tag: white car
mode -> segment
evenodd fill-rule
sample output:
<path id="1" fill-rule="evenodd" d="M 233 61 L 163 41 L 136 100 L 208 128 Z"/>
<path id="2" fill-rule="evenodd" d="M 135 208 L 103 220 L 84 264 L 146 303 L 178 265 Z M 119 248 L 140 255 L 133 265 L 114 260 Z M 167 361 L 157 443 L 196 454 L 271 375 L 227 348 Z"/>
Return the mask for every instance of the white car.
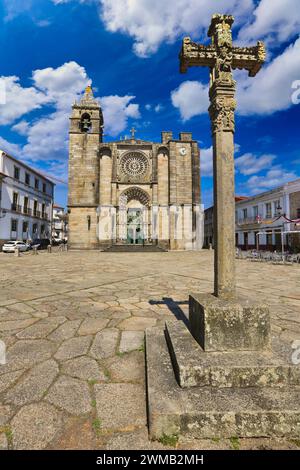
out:
<path id="1" fill-rule="evenodd" d="M 22 241 L 9 241 L 3 244 L 2 250 L 3 252 L 10 253 L 15 252 L 15 250 L 18 246 L 19 251 L 22 252 L 29 250 L 27 244 Z"/>

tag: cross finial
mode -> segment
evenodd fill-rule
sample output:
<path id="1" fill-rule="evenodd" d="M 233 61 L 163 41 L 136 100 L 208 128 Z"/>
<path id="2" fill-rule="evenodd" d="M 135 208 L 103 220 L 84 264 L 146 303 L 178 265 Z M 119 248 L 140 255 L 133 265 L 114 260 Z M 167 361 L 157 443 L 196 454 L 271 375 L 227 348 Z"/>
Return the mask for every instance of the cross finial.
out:
<path id="1" fill-rule="evenodd" d="M 136 130 L 134 127 L 130 130 L 131 134 L 132 140 L 135 140 L 135 136 Z"/>

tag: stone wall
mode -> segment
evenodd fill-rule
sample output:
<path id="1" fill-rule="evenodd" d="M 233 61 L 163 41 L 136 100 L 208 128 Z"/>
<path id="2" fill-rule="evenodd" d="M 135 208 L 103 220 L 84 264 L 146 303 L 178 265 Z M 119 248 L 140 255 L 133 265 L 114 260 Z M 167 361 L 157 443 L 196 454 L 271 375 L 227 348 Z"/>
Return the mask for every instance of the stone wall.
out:
<path id="1" fill-rule="evenodd" d="M 97 227 L 98 223 L 98 219 L 97 212 L 95 207 L 84 207 L 71 207 L 69 210 L 69 236 L 68 243 L 70 249 L 95 249 L 99 247 L 99 244 L 97 234 L 98 229 Z"/>

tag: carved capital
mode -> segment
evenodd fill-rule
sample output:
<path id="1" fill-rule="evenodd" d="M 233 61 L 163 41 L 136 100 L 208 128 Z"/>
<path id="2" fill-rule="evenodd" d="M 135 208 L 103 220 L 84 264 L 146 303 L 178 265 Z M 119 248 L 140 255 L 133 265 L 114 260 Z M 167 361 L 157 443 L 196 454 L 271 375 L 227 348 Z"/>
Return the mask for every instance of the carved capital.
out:
<path id="1" fill-rule="evenodd" d="M 236 100 L 231 96 L 217 96 L 211 103 L 209 110 L 210 117 L 211 121 L 212 133 L 220 131 L 227 132 L 235 132 L 235 119 L 234 114 L 236 107 Z"/>

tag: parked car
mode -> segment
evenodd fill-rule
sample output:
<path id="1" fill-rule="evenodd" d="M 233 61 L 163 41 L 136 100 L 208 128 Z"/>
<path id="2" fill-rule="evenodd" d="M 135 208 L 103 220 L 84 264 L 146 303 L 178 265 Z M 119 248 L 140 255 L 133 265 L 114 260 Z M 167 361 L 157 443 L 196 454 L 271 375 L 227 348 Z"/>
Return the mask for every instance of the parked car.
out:
<path id="1" fill-rule="evenodd" d="M 28 246 L 25 242 L 21 241 L 9 241 L 3 244 L 2 251 L 6 253 L 13 253 L 18 246 L 19 251 L 22 252 L 26 251 L 28 250 Z"/>
<path id="2" fill-rule="evenodd" d="M 52 244 L 53 246 L 57 246 L 65 242 L 61 239 L 57 238 L 53 237 L 55 238 L 52 238 Z"/>
<path id="3" fill-rule="evenodd" d="M 28 249 L 33 249 L 34 245 L 35 247 L 36 245 L 38 250 L 47 249 L 48 245 L 52 244 L 51 243 L 49 239 L 34 239 L 34 240 L 30 242 L 29 246 L 30 248 Z"/>

